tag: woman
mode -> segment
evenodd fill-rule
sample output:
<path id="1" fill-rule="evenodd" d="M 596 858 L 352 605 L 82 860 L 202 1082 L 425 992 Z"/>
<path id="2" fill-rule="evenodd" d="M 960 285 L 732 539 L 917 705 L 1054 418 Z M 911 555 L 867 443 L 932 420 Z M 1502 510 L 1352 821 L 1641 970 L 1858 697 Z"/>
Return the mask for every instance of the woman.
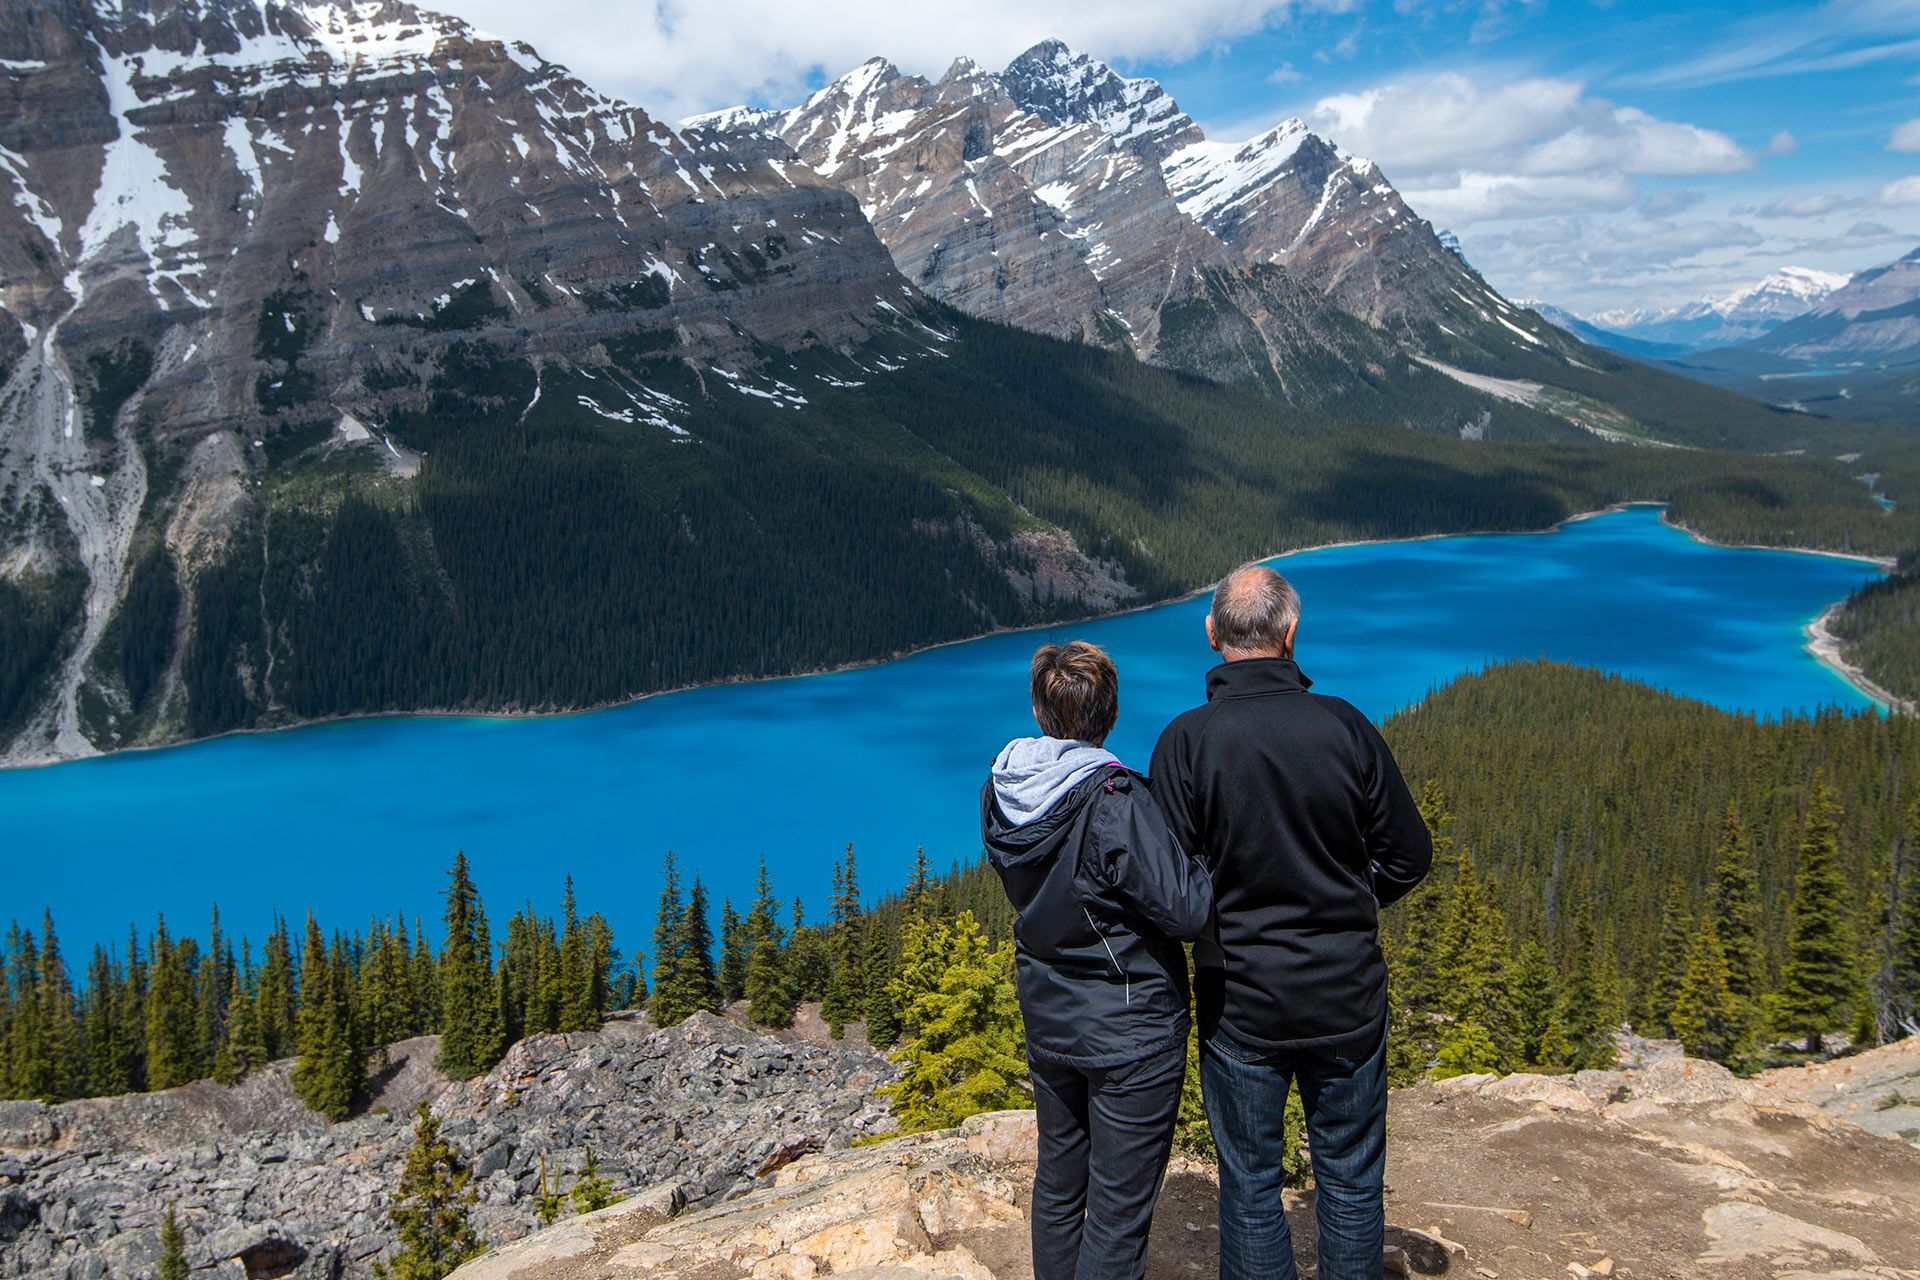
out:
<path id="1" fill-rule="evenodd" d="M 1181 944 L 1211 930 L 1214 898 L 1208 872 L 1179 848 L 1142 778 L 1101 748 L 1118 715 L 1117 673 L 1111 659 L 1095 645 L 1077 642 L 1040 647 L 1031 663 L 1031 707 L 1043 736 L 1014 740 L 999 755 L 981 795 L 983 837 L 1016 912 L 1017 985 L 1026 1031 L 1040 1137 L 1031 1222 L 1035 1280 L 1136 1280 L 1144 1274 L 1149 1229 L 1170 1147 L 1183 1079 L 1188 1031 L 1187 967 Z"/>

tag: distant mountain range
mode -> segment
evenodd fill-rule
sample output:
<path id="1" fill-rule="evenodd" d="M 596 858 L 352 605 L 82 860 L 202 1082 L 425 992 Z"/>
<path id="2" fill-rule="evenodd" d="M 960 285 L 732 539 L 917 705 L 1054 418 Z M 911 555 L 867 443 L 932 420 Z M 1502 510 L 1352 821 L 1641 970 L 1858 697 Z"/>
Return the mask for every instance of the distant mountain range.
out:
<path id="1" fill-rule="evenodd" d="M 1588 342 L 1659 363 L 1678 372 L 1773 403 L 1834 416 L 1920 421 L 1920 249 L 1898 260 L 1848 277 L 1790 266 L 1719 300 L 1656 312 L 1613 311 L 1582 318 L 1543 303 L 1529 304 L 1538 314 Z"/>
<path id="2" fill-rule="evenodd" d="M 1723 295 L 1662 308 L 1619 308 L 1579 315 L 1545 301 L 1529 300 L 1522 304 L 1583 340 L 1632 355 L 1650 358 L 1677 356 L 1688 352 L 1752 342 L 1785 322 L 1809 312 L 1848 281 L 1847 275 L 1788 265 L 1755 283 Z"/>

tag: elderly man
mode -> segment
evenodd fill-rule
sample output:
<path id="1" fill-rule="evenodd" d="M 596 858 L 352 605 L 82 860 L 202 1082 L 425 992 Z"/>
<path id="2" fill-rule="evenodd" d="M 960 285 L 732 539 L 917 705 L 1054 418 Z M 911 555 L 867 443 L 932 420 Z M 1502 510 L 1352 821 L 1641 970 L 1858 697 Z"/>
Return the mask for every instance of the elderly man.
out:
<path id="1" fill-rule="evenodd" d="M 1172 721 L 1151 756 L 1152 790 L 1182 846 L 1212 870 L 1217 902 L 1218 943 L 1195 946 L 1202 1086 L 1219 1160 L 1221 1280 L 1295 1280 L 1297 1270 L 1282 1202 L 1285 1100 L 1292 1080 L 1300 1084 L 1316 1190 L 1318 1275 L 1324 1280 L 1376 1280 L 1381 1273 L 1384 1225 L 1386 971 L 1378 939 L 1378 908 L 1407 894 L 1429 871 L 1433 846 L 1418 809 L 1382 737 L 1362 713 L 1340 698 L 1314 693 L 1292 657 L 1301 606 L 1294 588 L 1273 569 L 1249 565 L 1218 586 L 1206 624 L 1208 641 L 1224 660 L 1207 674 L 1207 702 Z"/>

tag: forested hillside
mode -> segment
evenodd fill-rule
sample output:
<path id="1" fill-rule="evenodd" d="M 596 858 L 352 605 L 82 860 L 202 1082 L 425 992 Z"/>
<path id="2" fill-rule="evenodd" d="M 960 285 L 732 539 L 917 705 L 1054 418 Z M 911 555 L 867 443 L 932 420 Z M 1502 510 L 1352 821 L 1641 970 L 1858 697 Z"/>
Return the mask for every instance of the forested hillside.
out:
<path id="1" fill-rule="evenodd" d="M 1408 778 L 1427 786 L 1448 853 L 1433 881 L 1391 914 L 1399 959 L 1411 975 L 1438 964 L 1441 991 L 1459 989 L 1459 937 L 1447 942 L 1450 908 L 1470 861 L 1482 905 L 1471 945 L 1512 987 L 1499 998 L 1520 1001 L 1541 973 L 1576 973 L 1576 958 L 1596 945 L 1607 958 L 1593 980 L 1605 1003 L 1644 1032 L 1682 1031 L 1675 1006 L 1692 979 L 1719 981 L 1739 1015 L 1747 1051 L 1774 1037 L 1802 1038 L 1852 1028 L 1856 1037 L 1895 1033 L 1920 1018 L 1920 783 L 1906 766 L 1920 757 L 1920 720 L 1835 710 L 1771 722 L 1729 713 L 1593 670 L 1527 662 L 1456 680 L 1388 722 L 1384 729 Z M 1404 985 L 1409 1000 L 1425 989 L 1416 977 Z M 1506 1018 L 1493 999 L 1485 1018 Z"/>
<path id="2" fill-rule="evenodd" d="M 775 358 L 770 377 L 809 390 L 799 403 L 703 388 L 699 374 L 636 343 L 595 379 L 470 342 L 451 353 L 428 410 L 394 416 L 392 438 L 422 454 L 417 479 L 390 476 L 377 451 L 341 448 L 329 422 L 279 429 L 266 439 L 260 509 L 237 525 L 223 554 L 190 570 L 157 536 L 136 538 L 127 591 L 88 668 L 102 696 L 81 701 L 82 722 L 103 741 L 132 744 L 380 710 L 569 708 L 735 676 L 779 674 L 882 656 L 935 641 L 1178 595 L 1252 556 L 1321 542 L 1459 531 L 1536 529 L 1618 500 L 1668 501 L 1672 519 L 1722 541 L 1892 550 L 1906 518 L 1887 519 L 1841 463 L 1595 445 L 1504 445 L 1338 422 L 1246 392 L 946 312 L 944 340 L 906 324 L 868 351 L 866 369 L 831 353 Z M 51 677 L 81 597 L 56 579 L 0 589 L 0 633 L 15 639 L 0 670 L 0 731 L 18 724 Z M 636 429 L 582 404 L 622 377 L 677 399 L 685 436 Z M 147 465 L 158 475 L 179 461 L 156 445 Z"/>

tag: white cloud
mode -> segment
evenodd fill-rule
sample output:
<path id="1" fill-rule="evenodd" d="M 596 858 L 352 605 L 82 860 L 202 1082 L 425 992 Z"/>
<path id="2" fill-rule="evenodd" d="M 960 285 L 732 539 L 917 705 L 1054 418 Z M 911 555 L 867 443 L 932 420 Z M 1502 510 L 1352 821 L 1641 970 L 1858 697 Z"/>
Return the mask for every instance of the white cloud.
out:
<path id="1" fill-rule="evenodd" d="M 1076 0 L 932 0 L 903 5 L 896 0 L 836 0 L 831 4 L 794 4 L 787 0 L 661 0 L 639 4 L 589 0 L 545 0 L 532 10 L 520 0 L 435 0 L 431 7 L 450 11 L 503 38 L 524 39 L 595 87 L 633 101 L 664 121 L 755 99 L 783 105 L 801 99 L 822 74 L 831 78 L 878 54 L 920 74 L 939 74 L 961 53 L 996 67 L 1049 36 L 1117 61 L 1151 57 L 1181 61 L 1306 9 L 1343 9 L 1347 0 L 1190 0 L 1174 6 L 1155 0 L 1113 0 L 1095 6 Z"/>
<path id="2" fill-rule="evenodd" d="M 1857 199 L 1829 193 L 1788 193 L 1775 198 L 1753 211 L 1763 218 L 1810 218 L 1821 217 L 1859 204 Z"/>
<path id="3" fill-rule="evenodd" d="M 1297 83 L 1306 79 L 1306 74 L 1295 69 L 1291 61 L 1285 61 L 1266 77 L 1267 83 L 1279 86 L 1284 86 Z"/>
<path id="4" fill-rule="evenodd" d="M 1459 227 L 1481 222 L 1533 218 L 1572 213 L 1624 210 L 1638 198 L 1635 186 L 1623 173 L 1606 174 L 1530 176 L 1473 171 L 1465 171 L 1434 185 L 1406 186 L 1402 191 L 1417 212 L 1438 224 Z"/>
<path id="5" fill-rule="evenodd" d="M 1909 176 L 1897 180 L 1883 187 L 1878 196 L 1878 202 L 1883 205 L 1894 207 L 1920 205 L 1920 176 Z"/>
<path id="6" fill-rule="evenodd" d="M 1783 129 L 1775 133 L 1770 139 L 1768 145 L 1768 153 L 1775 156 L 1792 155 L 1798 148 L 1798 140 L 1791 131 Z"/>
<path id="7" fill-rule="evenodd" d="M 1460 73 L 1445 73 L 1322 98 L 1309 113 L 1309 122 L 1345 148 L 1378 161 L 1391 179 L 1413 189 L 1416 208 L 1451 225 L 1550 213 L 1627 208 L 1637 197 L 1633 177 L 1723 174 L 1750 168 L 1753 158 L 1727 135 L 1588 96 L 1581 81 L 1533 76 L 1490 85 Z"/>
<path id="8" fill-rule="evenodd" d="M 1893 132 L 1887 146 L 1889 151 L 1908 153 L 1920 152 L 1920 117 L 1905 122 L 1896 128 Z"/>
<path id="9" fill-rule="evenodd" d="M 1688 189 L 1671 189 L 1653 193 L 1640 201 L 1639 212 L 1647 217 L 1660 218 L 1670 217 L 1700 204 L 1706 197 L 1704 192 Z"/>

